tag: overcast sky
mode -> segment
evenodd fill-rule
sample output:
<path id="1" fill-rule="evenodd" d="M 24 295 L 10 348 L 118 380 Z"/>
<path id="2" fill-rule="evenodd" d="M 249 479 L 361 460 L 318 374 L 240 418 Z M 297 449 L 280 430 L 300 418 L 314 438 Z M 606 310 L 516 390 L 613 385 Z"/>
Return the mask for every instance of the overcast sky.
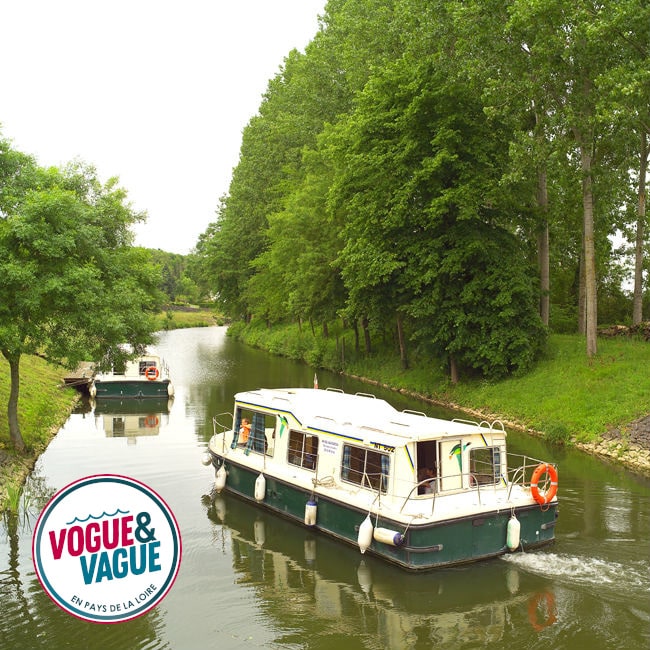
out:
<path id="1" fill-rule="evenodd" d="M 102 181 L 117 175 L 136 209 L 148 212 L 147 224 L 137 227 L 136 244 L 184 254 L 191 250 L 208 224 L 214 220 L 219 198 L 228 191 L 231 173 L 238 160 L 242 129 L 258 109 L 262 94 L 292 48 L 303 50 L 316 33 L 327 0 L 0 0 L 0 130 L 19 151 L 34 155 L 42 166 L 61 165 L 78 158 L 96 166 Z"/>

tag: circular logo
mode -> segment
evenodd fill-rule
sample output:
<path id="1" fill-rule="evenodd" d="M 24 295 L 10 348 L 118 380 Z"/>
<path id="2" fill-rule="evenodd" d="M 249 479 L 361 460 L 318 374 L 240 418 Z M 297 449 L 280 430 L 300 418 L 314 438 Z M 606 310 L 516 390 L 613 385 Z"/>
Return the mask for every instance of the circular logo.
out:
<path id="1" fill-rule="evenodd" d="M 180 533 L 173 513 L 159 495 L 147 486 L 131 478 L 117 475 L 97 475 L 75 481 L 55 494 L 40 515 L 32 539 L 32 552 L 36 573 L 45 591 L 57 605 L 74 616 L 97 623 L 114 623 L 129 620 L 144 614 L 158 604 L 172 587 L 180 566 L 182 547 Z"/>

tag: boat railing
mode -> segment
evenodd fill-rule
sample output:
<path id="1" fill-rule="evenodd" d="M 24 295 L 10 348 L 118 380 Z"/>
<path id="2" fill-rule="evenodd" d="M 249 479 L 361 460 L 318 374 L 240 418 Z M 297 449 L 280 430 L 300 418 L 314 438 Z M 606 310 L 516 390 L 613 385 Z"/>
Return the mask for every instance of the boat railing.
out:
<path id="1" fill-rule="evenodd" d="M 494 431 L 506 433 L 504 425 L 502 421 L 497 419 L 491 422 L 486 420 L 479 422 L 472 420 L 465 419 L 459 418 L 454 418 L 451 422 L 457 423 L 466 424 L 475 426 L 480 429 L 488 428 L 490 431 Z"/>
<path id="2" fill-rule="evenodd" d="M 460 479 L 461 487 L 454 491 L 450 489 L 449 494 L 454 493 L 468 491 L 464 486 L 468 484 L 472 491 L 476 491 L 479 505 L 481 505 L 481 489 L 484 488 L 494 487 L 495 483 L 484 484 L 480 480 L 480 475 L 472 472 L 464 472 L 430 478 L 420 481 L 411 488 L 400 509 L 401 514 L 409 500 L 417 498 L 419 503 L 431 500 L 431 515 L 433 514 L 437 497 L 441 496 L 441 486 L 445 481 L 456 480 Z M 421 489 L 430 488 L 430 491 L 422 493 Z"/>
<path id="3" fill-rule="evenodd" d="M 224 423 L 219 420 L 219 418 L 230 418 L 232 423 L 233 414 L 229 412 L 224 412 L 213 416 L 212 420 L 213 424 L 213 435 L 224 434 L 224 433 L 233 429 L 233 424 Z"/>
<path id="4" fill-rule="evenodd" d="M 514 485 L 519 485 L 526 488 L 530 487 L 532 475 L 536 468 L 540 465 L 549 465 L 557 468 L 556 464 L 545 461 L 525 455 L 512 453 L 508 453 L 508 473 L 507 471 L 508 494 L 509 498 Z"/>
<path id="5" fill-rule="evenodd" d="M 212 417 L 213 427 L 213 439 L 221 435 L 221 440 L 222 448 L 221 452 L 225 454 L 226 452 L 226 438 L 225 433 L 232 430 L 234 427 L 233 414 L 229 412 L 223 412 Z M 231 424 L 224 423 L 218 418 L 230 418 Z"/>
<path id="6" fill-rule="evenodd" d="M 427 417 L 426 414 L 420 411 L 413 410 L 409 409 L 405 409 L 401 411 L 403 412 L 401 413 L 415 415 L 423 417 Z"/>

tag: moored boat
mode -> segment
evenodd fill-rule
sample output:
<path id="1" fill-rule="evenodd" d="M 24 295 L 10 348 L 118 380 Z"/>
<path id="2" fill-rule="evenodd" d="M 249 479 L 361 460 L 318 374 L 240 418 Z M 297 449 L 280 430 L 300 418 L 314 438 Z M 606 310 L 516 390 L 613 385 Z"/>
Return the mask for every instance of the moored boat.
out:
<path id="1" fill-rule="evenodd" d="M 121 359 L 117 361 L 106 371 L 97 373 L 89 389 L 90 396 L 98 399 L 153 398 L 167 398 L 173 396 L 174 390 L 167 364 L 159 355 L 148 353 L 139 356 L 134 359 Z"/>
<path id="2" fill-rule="evenodd" d="M 215 491 L 226 489 L 265 508 L 358 547 L 361 553 L 370 553 L 410 570 L 423 570 L 475 561 L 514 551 L 532 549 L 552 542 L 558 513 L 557 468 L 552 463 L 506 453 L 506 433 L 502 424 L 433 418 L 416 411 L 398 411 L 385 401 L 366 394 L 350 395 L 337 390 L 297 389 L 261 389 L 237 393 L 233 412 L 214 417 L 214 432 L 203 461 L 216 469 Z"/>

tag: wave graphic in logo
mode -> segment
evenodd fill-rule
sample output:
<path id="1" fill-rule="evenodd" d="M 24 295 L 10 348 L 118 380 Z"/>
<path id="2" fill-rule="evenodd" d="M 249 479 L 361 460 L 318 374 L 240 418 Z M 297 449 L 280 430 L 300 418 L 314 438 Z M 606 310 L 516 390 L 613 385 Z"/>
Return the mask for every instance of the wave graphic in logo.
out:
<path id="1" fill-rule="evenodd" d="M 95 516 L 90 514 L 84 519 L 80 519 L 76 517 L 65 525 L 72 525 L 77 522 L 81 523 L 85 523 L 87 521 L 91 519 L 99 520 L 105 517 L 113 517 L 119 514 L 128 514 L 129 512 L 128 510 L 124 511 L 118 508 L 116 511 L 111 514 L 104 512 L 100 515 Z"/>

